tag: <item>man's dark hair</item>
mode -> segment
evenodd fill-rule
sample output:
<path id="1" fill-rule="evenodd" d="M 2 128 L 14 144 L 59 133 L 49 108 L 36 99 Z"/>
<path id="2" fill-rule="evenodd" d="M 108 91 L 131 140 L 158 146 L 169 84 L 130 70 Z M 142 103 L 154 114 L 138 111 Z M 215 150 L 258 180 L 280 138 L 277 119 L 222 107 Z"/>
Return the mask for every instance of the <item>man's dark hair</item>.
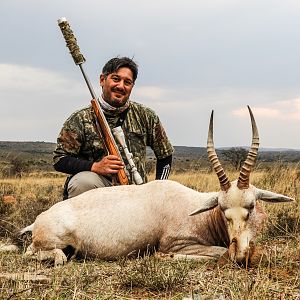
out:
<path id="1" fill-rule="evenodd" d="M 124 67 L 128 68 L 132 71 L 133 75 L 133 81 L 135 82 L 136 79 L 138 74 L 138 65 L 131 59 L 127 57 L 117 57 L 110 59 L 104 66 L 101 73 L 105 76 L 109 75 L 109 74 L 117 72 L 120 68 Z"/>

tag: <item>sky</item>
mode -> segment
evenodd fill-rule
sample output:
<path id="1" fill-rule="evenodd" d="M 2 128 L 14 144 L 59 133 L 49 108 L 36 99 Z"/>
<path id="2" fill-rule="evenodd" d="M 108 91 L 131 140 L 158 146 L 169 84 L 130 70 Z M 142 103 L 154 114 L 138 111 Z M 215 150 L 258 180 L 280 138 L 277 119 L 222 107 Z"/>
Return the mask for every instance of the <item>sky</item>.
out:
<path id="1" fill-rule="evenodd" d="M 81 51 L 86 59 L 84 66 L 98 96 L 100 92 L 98 80 L 103 65 L 111 58 L 117 56 L 133 57 L 139 66 L 139 75 L 130 99 L 151 107 L 159 116 L 173 145 L 178 146 L 205 146 L 210 114 L 214 109 L 214 138 L 216 147 L 247 146 L 251 144 L 251 125 L 246 105 L 252 108 L 258 126 L 261 147 L 300 149 L 300 76 L 300 1 L 254 0 L 150 0 L 112 0 L 108 1 L 96 0 L 0 0 L 0 141 L 37 141 L 54 142 L 65 120 L 76 110 L 89 105 L 91 97 L 78 67 L 74 64 L 56 21 L 63 16 L 67 18 L 76 37 Z"/>

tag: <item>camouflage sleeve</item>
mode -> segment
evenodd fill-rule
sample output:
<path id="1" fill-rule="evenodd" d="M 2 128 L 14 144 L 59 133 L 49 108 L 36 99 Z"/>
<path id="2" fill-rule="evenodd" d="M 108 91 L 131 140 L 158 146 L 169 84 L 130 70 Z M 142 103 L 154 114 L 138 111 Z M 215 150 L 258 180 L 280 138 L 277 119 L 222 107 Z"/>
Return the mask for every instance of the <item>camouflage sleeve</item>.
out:
<path id="1" fill-rule="evenodd" d="M 79 112 L 75 112 L 65 121 L 57 139 L 57 145 L 54 151 L 53 160 L 54 165 L 62 158 L 68 156 L 78 156 L 79 152 L 80 152 L 81 146 L 84 140 L 83 131 L 84 133 L 84 128 L 82 128 L 82 124 L 81 117 Z"/>
<path id="2" fill-rule="evenodd" d="M 153 150 L 155 155 L 158 159 L 162 159 L 167 157 L 171 155 L 174 151 L 174 149 L 169 140 L 166 133 L 164 128 L 159 118 L 153 110 L 149 109 L 148 108 L 147 113 L 148 114 L 147 118 L 150 124 L 148 125 L 150 125 L 148 129 L 148 144 L 152 149 Z"/>

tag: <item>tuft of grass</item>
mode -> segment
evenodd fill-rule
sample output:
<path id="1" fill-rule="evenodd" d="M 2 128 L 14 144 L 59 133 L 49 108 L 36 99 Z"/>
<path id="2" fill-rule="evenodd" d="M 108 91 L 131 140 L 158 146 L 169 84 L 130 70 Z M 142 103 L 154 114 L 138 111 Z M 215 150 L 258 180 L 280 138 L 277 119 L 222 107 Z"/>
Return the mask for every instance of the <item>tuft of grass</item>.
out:
<path id="1" fill-rule="evenodd" d="M 38 178 L 33 178 L 28 177 L 20 179 L 4 179 L 0 180 L 0 238 L 4 239 L 9 238 L 13 238 L 18 230 L 34 222 L 35 218 L 41 213 L 62 199 L 62 188 L 64 180 L 63 178 L 50 178 L 46 177 Z M 3 200 L 6 195 L 12 196 L 16 199 L 15 203 L 5 203 Z"/>
<path id="2" fill-rule="evenodd" d="M 299 168 L 298 164 L 294 166 L 291 166 L 280 163 L 275 163 L 268 170 L 254 175 L 253 184 L 261 188 L 290 196 L 296 200 L 294 202 L 277 204 L 269 204 L 263 203 L 263 206 L 268 215 L 268 218 L 266 228 L 264 232 L 265 239 L 287 237 L 285 238 L 299 239 L 300 233 L 300 185 Z"/>
<path id="3" fill-rule="evenodd" d="M 146 256 L 143 258 L 139 258 L 133 262 L 119 261 L 120 268 L 119 277 L 121 286 L 128 289 L 139 288 L 149 291 L 153 291 L 168 292 L 175 288 L 180 288 L 187 279 L 190 266 L 185 261 L 163 260 L 155 256 Z"/>

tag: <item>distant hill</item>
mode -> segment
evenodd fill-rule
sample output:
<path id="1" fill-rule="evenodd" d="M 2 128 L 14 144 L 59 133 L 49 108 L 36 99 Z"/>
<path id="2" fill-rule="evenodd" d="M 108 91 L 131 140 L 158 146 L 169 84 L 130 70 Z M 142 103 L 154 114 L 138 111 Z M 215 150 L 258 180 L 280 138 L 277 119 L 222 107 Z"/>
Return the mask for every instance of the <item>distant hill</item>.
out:
<path id="1" fill-rule="evenodd" d="M 45 142 L 38 142 L 40 141 L 34 142 L 16 142 L 4 141 L 0 141 L 0 153 L 5 152 L 11 152 L 32 153 L 40 153 L 44 154 L 48 153 L 52 153 L 55 147 L 55 143 Z"/>
<path id="2" fill-rule="evenodd" d="M 4 159 L 8 157 L 8 156 L 21 155 L 25 157 L 43 159 L 47 161 L 52 160 L 52 153 L 55 148 L 56 143 L 44 142 L 40 141 L 32 142 L 20 142 L 0 141 L 0 159 Z M 300 150 L 287 149 L 277 148 L 263 148 L 259 150 L 259 159 L 266 161 L 271 160 L 279 159 L 283 161 L 300 161 Z M 174 158 L 179 159 L 185 159 L 196 160 L 202 158 L 207 158 L 206 147 L 201 147 L 175 146 Z M 155 156 L 150 148 L 147 151 L 147 155 L 152 158 Z M 219 153 L 226 150 L 231 148 L 221 148 L 216 150 Z"/>
<path id="3" fill-rule="evenodd" d="M 175 151 L 173 156 L 176 158 L 189 159 L 193 160 L 194 159 L 199 159 L 207 156 L 206 148 L 204 147 L 196 147 L 178 146 L 174 146 Z M 154 157 L 154 155 L 151 149 L 149 147 L 147 150 L 147 155 L 151 157 Z"/>

